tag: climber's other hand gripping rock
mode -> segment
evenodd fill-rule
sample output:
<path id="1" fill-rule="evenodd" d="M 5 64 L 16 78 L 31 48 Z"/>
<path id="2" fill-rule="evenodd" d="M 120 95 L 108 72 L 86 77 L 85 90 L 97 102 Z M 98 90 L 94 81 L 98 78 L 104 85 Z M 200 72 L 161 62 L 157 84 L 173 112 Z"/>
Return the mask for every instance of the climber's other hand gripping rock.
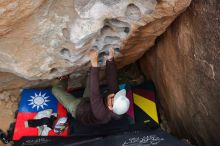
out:
<path id="1" fill-rule="evenodd" d="M 92 65 L 92 67 L 98 67 L 98 54 L 97 50 L 92 49 L 90 52 L 90 61 Z"/>

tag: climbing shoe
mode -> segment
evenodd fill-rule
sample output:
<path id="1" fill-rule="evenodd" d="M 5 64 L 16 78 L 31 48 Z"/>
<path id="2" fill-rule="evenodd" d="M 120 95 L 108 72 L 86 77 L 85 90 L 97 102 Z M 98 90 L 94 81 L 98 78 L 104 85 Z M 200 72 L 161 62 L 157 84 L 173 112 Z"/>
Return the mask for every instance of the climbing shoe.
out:
<path id="1" fill-rule="evenodd" d="M 64 133 L 64 131 L 67 126 L 67 122 L 68 118 L 67 117 L 63 117 L 59 119 L 56 123 L 54 127 L 54 132 L 57 134 L 61 134 L 63 131 Z"/>

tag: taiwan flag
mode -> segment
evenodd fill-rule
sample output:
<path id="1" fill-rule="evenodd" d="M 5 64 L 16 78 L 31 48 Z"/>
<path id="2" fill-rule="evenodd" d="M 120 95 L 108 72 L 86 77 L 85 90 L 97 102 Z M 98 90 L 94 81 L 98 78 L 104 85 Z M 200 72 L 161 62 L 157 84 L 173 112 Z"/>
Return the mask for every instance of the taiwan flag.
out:
<path id="1" fill-rule="evenodd" d="M 30 127 L 26 128 L 24 124 L 26 122 L 25 121 L 29 120 L 34 119 L 38 112 L 43 111 L 48 109 L 52 109 L 52 113 L 56 113 L 58 114 L 58 118 L 67 116 L 67 112 L 66 110 L 58 101 L 53 95 L 51 91 L 51 89 L 24 89 L 21 94 L 21 97 L 18 109 L 18 113 L 17 115 L 15 128 L 13 138 L 13 140 L 18 140 L 24 136 L 38 136 L 38 128 L 34 128 Z M 67 136 L 67 133 L 68 129 L 66 129 L 63 133 L 59 135 L 55 134 L 52 129 L 49 131 L 48 136 Z"/>

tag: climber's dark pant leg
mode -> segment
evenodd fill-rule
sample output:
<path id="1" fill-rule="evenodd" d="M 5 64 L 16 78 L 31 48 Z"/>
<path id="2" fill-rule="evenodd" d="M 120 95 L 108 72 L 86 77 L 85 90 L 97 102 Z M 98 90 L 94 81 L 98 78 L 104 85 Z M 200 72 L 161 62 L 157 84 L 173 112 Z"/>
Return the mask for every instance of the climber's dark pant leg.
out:
<path id="1" fill-rule="evenodd" d="M 27 120 L 28 127 L 37 127 L 41 126 L 46 125 L 52 129 L 53 129 L 53 125 L 54 121 L 58 118 L 57 117 L 52 115 L 50 118 L 46 117 L 45 117 L 41 119 L 37 119 Z"/>

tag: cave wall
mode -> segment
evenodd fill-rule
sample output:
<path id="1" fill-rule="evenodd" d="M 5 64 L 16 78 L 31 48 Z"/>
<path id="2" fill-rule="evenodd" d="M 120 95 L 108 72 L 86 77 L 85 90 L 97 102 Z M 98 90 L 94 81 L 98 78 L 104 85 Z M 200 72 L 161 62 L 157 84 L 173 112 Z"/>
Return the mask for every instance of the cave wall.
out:
<path id="1" fill-rule="evenodd" d="M 155 46 L 140 59 L 140 64 L 143 71 L 148 78 L 153 80 L 159 93 L 161 107 L 164 112 L 167 122 L 172 132 L 182 138 L 190 139 L 194 143 L 199 145 L 214 146 L 220 145 L 220 97 L 220 40 L 219 42 L 220 34 L 220 2 L 217 0 L 193 0 L 190 6 L 168 29 L 157 41 Z"/>

